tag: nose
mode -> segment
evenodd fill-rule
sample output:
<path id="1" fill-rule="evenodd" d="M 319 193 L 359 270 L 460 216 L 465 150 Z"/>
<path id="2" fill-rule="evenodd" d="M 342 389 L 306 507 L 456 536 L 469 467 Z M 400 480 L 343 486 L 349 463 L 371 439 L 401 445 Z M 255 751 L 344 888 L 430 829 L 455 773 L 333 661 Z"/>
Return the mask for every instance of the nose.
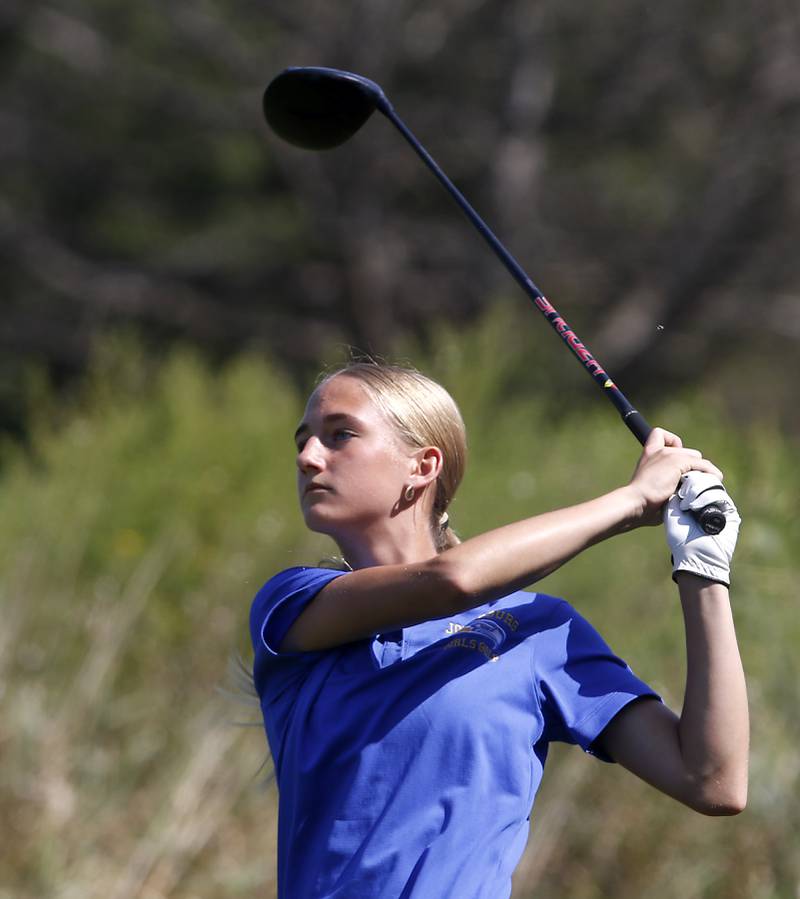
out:
<path id="1" fill-rule="evenodd" d="M 297 465 L 300 472 L 306 473 L 310 470 L 322 470 L 324 463 L 323 445 L 319 439 L 312 435 L 306 440 L 304 445 L 297 455 Z"/>

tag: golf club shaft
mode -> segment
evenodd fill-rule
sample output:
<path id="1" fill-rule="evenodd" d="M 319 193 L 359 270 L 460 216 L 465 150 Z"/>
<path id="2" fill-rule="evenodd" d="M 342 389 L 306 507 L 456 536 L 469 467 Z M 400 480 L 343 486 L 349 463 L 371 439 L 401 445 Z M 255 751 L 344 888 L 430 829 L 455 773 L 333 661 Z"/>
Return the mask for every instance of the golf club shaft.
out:
<path id="1" fill-rule="evenodd" d="M 619 412 L 624 422 L 640 443 L 644 444 L 652 429 L 641 414 L 636 410 L 568 324 L 548 300 L 435 161 L 420 143 L 387 102 L 379 104 L 379 108 L 399 131 L 417 154 L 456 201 L 464 213 L 480 233 L 513 277 L 603 391 Z"/>
<path id="2" fill-rule="evenodd" d="M 619 412 L 622 420 L 641 444 L 645 443 L 652 429 L 645 419 L 632 405 L 576 334 L 470 204 L 400 118 L 384 95 L 376 105 L 398 130 L 417 154 L 454 199 L 506 268 L 598 385 Z M 723 511 L 713 504 L 692 513 L 703 530 L 710 534 L 718 533 L 725 527 L 725 516 Z"/>
<path id="3" fill-rule="evenodd" d="M 645 443 L 652 430 L 641 414 L 635 409 L 572 329 L 525 272 L 395 112 L 384 92 L 375 82 L 353 73 L 321 67 L 292 67 L 279 74 L 267 87 L 263 101 L 265 118 L 276 132 L 290 142 L 309 149 L 329 149 L 349 139 L 367 120 L 375 109 L 381 110 L 456 202 L 513 277 L 617 409 L 626 425 L 641 444 Z M 710 504 L 694 514 L 705 533 L 718 534 L 725 526 L 725 514 L 718 508 Z"/>

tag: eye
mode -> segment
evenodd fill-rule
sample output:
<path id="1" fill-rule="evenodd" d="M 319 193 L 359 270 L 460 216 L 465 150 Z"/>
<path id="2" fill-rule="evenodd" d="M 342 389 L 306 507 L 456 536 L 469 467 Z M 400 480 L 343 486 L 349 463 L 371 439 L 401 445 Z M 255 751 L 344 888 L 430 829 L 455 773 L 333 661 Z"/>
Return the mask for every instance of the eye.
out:
<path id="1" fill-rule="evenodd" d="M 307 438 L 303 438 L 296 441 L 296 449 L 297 453 L 301 453 L 303 450 L 307 442 Z"/>
<path id="2" fill-rule="evenodd" d="M 333 437 L 334 442 L 344 442 L 357 435 L 351 430 L 345 429 L 338 429 L 333 432 L 332 438 Z"/>

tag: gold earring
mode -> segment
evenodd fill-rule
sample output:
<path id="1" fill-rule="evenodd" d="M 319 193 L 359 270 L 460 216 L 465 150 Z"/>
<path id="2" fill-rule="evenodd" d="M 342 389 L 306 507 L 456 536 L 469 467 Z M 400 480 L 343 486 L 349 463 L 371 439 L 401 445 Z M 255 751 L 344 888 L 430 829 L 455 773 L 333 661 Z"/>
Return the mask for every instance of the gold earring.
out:
<path id="1" fill-rule="evenodd" d="M 404 492 L 404 499 L 409 503 L 413 501 L 415 496 L 415 491 L 413 486 L 408 485 Z"/>

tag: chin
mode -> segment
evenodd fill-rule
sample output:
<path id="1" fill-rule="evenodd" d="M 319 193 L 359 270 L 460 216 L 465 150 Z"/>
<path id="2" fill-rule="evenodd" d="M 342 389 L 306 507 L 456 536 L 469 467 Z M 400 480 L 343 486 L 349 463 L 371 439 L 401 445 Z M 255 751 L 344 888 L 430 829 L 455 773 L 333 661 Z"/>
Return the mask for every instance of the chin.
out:
<path id="1" fill-rule="evenodd" d="M 312 507 L 302 511 L 305 525 L 310 531 L 331 536 L 336 529 L 336 522 L 329 516 Z"/>
<path id="2" fill-rule="evenodd" d="M 305 525 L 310 531 L 328 536 L 338 544 L 341 538 L 346 536 L 351 539 L 368 530 L 370 519 L 358 518 L 344 518 L 340 515 L 331 514 L 329 510 L 325 510 L 321 507 L 313 505 L 302 510 Z"/>

